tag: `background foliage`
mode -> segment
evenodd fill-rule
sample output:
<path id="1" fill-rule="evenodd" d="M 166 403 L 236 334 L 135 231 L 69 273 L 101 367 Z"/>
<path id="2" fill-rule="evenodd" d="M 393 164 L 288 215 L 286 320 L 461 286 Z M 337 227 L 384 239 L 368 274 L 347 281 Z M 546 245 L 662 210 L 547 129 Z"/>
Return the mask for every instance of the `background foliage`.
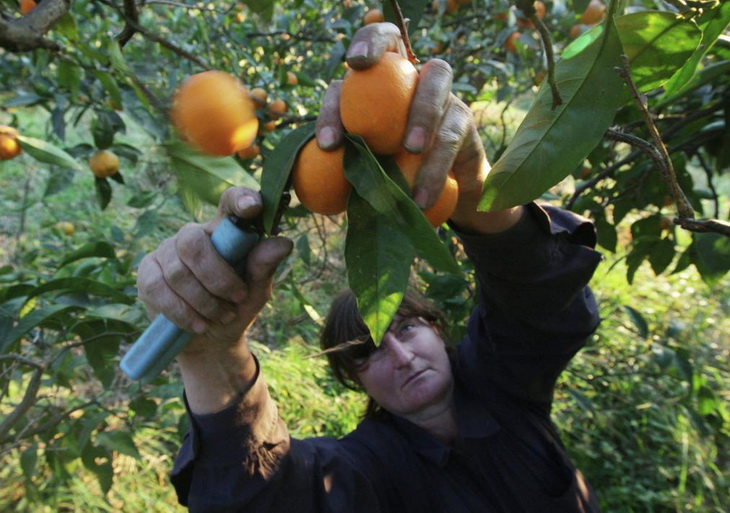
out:
<path id="1" fill-rule="evenodd" d="M 13 0 L 0 0 L 0 123 L 18 128 L 25 153 L 0 165 L 0 459 L 0 508 L 4 511 L 72 511 L 82 502 L 89 511 L 177 511 L 166 476 L 185 426 L 175 368 L 146 385 L 131 382 L 116 370 L 120 356 L 148 322 L 135 297 L 135 270 L 140 258 L 187 221 L 205 218 L 220 192 L 228 185 L 260 182 L 262 165 L 290 130 L 315 118 L 326 83 L 343 74 L 342 57 L 365 12 L 379 4 L 355 1 L 209 3 L 146 1 L 130 12 L 128 1 L 45 1 L 23 18 Z M 677 202 L 649 156 L 626 142 L 631 137 L 652 141 L 636 105 L 628 94 L 610 101 L 595 76 L 609 76 L 613 70 L 602 61 L 589 69 L 572 64 L 587 84 L 564 110 L 579 128 L 610 112 L 594 145 L 561 162 L 564 176 L 542 197 L 593 218 L 599 226 L 600 246 L 606 257 L 594 281 L 605 321 L 588 349 L 574 361 L 559 387 L 555 415 L 573 456 L 596 488 L 605 511 L 728 511 L 728 344 L 730 239 L 718 233 L 694 232 L 678 227 Z M 683 192 L 699 218 L 728 221 L 728 151 L 729 3 L 638 0 L 614 4 L 616 30 L 667 150 Z M 312 216 L 296 205 L 287 211 L 281 228 L 296 242 L 296 251 L 277 276 L 276 314 L 267 308 L 250 335 L 287 422 L 296 436 L 340 435 L 355 426 L 363 401 L 333 384 L 321 359 L 303 357 L 315 351 L 318 324 L 333 294 L 344 285 L 345 219 Z M 409 28 L 418 58 L 444 57 L 455 70 L 454 92 L 472 106 L 493 163 L 512 152 L 510 144 L 523 139 L 530 108 L 546 96 L 546 61 L 538 34 L 507 2 L 484 0 L 463 3 L 410 1 L 400 3 L 415 21 Z M 283 98 L 290 108 L 275 130 L 260 133 L 262 156 L 251 159 L 201 157 L 174 138 L 166 114 L 171 94 L 183 78 L 207 68 L 231 71 L 251 87 L 265 87 L 271 100 Z M 588 1 L 547 1 L 546 24 L 558 55 L 570 55 L 612 30 L 606 23 L 566 49 Z M 456 324 L 467 314 L 474 292 L 468 279 L 437 273 L 421 262 L 415 267 L 419 278 Z M 94 178 L 84 161 L 98 148 L 109 148 L 122 158 L 117 180 Z M 29 27 L 35 49 L 14 47 L 8 42 L 10 28 Z M 547 133 L 565 149 L 580 143 L 582 133 L 566 127 Z M 67 3 L 71 9 L 43 31 L 41 22 Z M 451 232 L 444 228 L 438 234 L 455 255 L 461 254 Z M 521 32 L 514 53 L 503 46 L 514 31 Z M 271 121 L 270 112 L 260 108 L 261 122 Z M 541 181 L 539 167 L 529 177 Z M 630 53 L 636 46 L 654 51 Z"/>

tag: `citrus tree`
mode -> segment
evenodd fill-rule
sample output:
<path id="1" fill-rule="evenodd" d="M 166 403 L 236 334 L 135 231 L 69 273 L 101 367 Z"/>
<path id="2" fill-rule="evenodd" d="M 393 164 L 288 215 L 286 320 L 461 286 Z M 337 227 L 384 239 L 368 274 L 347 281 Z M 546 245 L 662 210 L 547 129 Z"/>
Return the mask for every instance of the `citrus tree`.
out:
<path id="1" fill-rule="evenodd" d="M 728 92 L 730 3 L 713 0 L 530 1 L 472 0 L 378 2 L 300 0 L 288 4 L 259 0 L 224 2 L 0 0 L 0 170 L 22 177 L 23 189 L 6 192 L 11 209 L 4 219 L 0 301 L 1 448 L 18 456 L 28 497 L 41 497 L 58 481 L 69 480 L 79 464 L 95 474 L 104 492 L 111 490 L 117 455 L 141 457 L 134 435 L 149 427 L 177 432 L 179 384 L 166 373 L 141 386 L 117 372 L 118 358 L 148 323 L 135 299 L 134 272 L 140 257 L 187 220 L 206 216 L 224 189 L 235 184 L 261 189 L 266 210 L 259 229 L 269 235 L 282 229 L 297 242 L 297 261 L 283 272 L 279 284 L 292 294 L 296 314 L 318 319 L 319 300 L 305 292 L 308 281 L 332 291 L 344 284 L 341 277 L 323 274 L 322 262 L 334 243 L 344 255 L 347 277 L 373 333 L 383 332 L 414 269 L 456 320 L 468 311 L 468 269 L 455 261 L 459 249 L 442 217 L 424 217 L 407 194 L 416 164 L 378 147 L 353 128 L 340 153 L 323 152 L 312 145 L 313 125 L 329 82 L 345 76 L 344 55 L 353 34 L 364 24 L 385 19 L 401 26 L 413 65 L 436 57 L 448 60 L 454 71 L 453 91 L 474 109 L 493 167 L 483 192 L 482 209 L 500 209 L 542 197 L 595 219 L 602 249 L 625 254 L 627 280 L 631 283 L 645 261 L 657 276 L 693 268 L 709 286 L 718 283 L 730 268 Z M 256 126 L 244 146 L 209 150 L 192 143 L 196 133 L 212 133 L 226 121 L 207 113 L 205 98 L 217 95 L 213 86 L 203 86 L 188 99 L 178 98 L 188 111 L 197 100 L 186 134 L 173 128 L 175 91 L 193 74 L 224 71 L 244 85 Z M 332 158 L 340 181 L 328 177 L 324 211 L 307 200 L 314 179 L 298 177 L 298 167 L 311 169 Z M 697 400 L 702 389 L 703 415 L 721 418 L 715 432 L 727 431 L 727 417 L 698 370 L 683 375 Z M 395 110 L 394 93 L 382 94 L 388 84 L 365 86 L 381 99 L 365 105 L 366 112 Z M 666 352 L 667 366 L 687 370 L 682 352 Z M 640 311 L 631 311 L 636 326 L 647 326 Z M 58 203 L 76 205 L 59 215 Z M 284 207 L 293 182 L 294 201 Z M 391 277 L 383 288 L 375 276 Z"/>

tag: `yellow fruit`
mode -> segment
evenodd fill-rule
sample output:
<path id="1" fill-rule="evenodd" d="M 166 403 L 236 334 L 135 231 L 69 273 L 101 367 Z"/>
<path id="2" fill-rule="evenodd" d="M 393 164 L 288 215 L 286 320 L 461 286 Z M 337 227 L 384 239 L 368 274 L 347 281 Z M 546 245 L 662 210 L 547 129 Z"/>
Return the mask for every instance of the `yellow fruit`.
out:
<path id="1" fill-rule="evenodd" d="M 599 0 L 591 0 L 581 16 L 580 24 L 589 25 L 597 24 L 603 20 L 606 14 L 606 5 Z"/>
<path id="2" fill-rule="evenodd" d="M 246 148 L 240 150 L 236 153 L 239 158 L 244 159 L 249 159 L 254 158 L 260 154 L 260 146 L 254 144 Z"/>
<path id="3" fill-rule="evenodd" d="M 71 223 L 67 221 L 59 221 L 53 226 L 57 229 L 63 233 L 67 236 L 72 236 L 75 232 L 75 226 Z"/>
<path id="4" fill-rule="evenodd" d="M 184 139 L 190 141 L 206 153 L 218 156 L 232 155 L 239 150 L 248 146 L 254 141 L 258 130 L 258 120 L 255 114 L 256 106 L 243 85 L 232 75 L 216 70 L 199 73 L 189 77 L 182 83 L 174 95 L 171 116 L 172 123 Z"/>
<path id="5" fill-rule="evenodd" d="M 0 125 L 0 160 L 8 160 L 14 158 L 22 152 L 22 149 L 17 140 L 18 133 L 16 129 L 10 126 Z"/>
<path id="6" fill-rule="evenodd" d="M 365 26 L 372 23 L 377 23 L 384 22 L 384 16 L 381 10 L 377 9 L 370 9 L 364 16 L 363 21 Z"/>
<path id="7" fill-rule="evenodd" d="M 21 13 L 24 15 L 28 14 L 31 11 L 37 6 L 37 3 L 33 0 L 20 0 L 19 5 Z"/>
<path id="8" fill-rule="evenodd" d="M 281 99 L 277 99 L 270 104 L 268 108 L 269 114 L 272 118 L 277 119 L 283 117 L 286 113 L 288 109 L 287 103 Z"/>
<path id="9" fill-rule="evenodd" d="M 89 166 L 94 175 L 99 178 L 106 178 L 115 175 L 119 169 L 119 159 L 116 154 L 108 150 L 99 150 L 90 157 Z"/>
<path id="10" fill-rule="evenodd" d="M 451 172 L 449 172 L 442 191 L 434 205 L 423 211 L 424 215 L 433 227 L 437 227 L 450 218 L 456 207 L 458 199 L 458 185 Z M 411 153 L 404 149 L 393 157 L 410 188 L 414 185 L 418 171 L 421 165 L 424 155 Z"/>
<path id="11" fill-rule="evenodd" d="M 333 151 L 325 151 L 319 148 L 316 139 L 311 139 L 299 152 L 292 176 L 292 186 L 300 202 L 309 210 L 316 213 L 327 215 L 334 215 L 346 211 L 351 185 L 345 178 L 343 168 L 344 145 Z"/>
<path id="12" fill-rule="evenodd" d="M 386 52 L 376 64 L 363 70 L 351 70 L 345 75 L 342 86 L 340 101 L 340 113 L 343 124 L 348 132 L 362 136 L 370 148 L 374 153 L 386 155 L 395 153 L 401 149 L 407 125 L 410 106 L 418 80 L 418 72 L 411 62 L 397 53 Z"/>
<path id="13" fill-rule="evenodd" d="M 258 106 L 264 106 L 266 103 L 268 98 L 268 94 L 266 90 L 262 88 L 254 88 L 249 93 L 252 99 L 256 102 Z"/>

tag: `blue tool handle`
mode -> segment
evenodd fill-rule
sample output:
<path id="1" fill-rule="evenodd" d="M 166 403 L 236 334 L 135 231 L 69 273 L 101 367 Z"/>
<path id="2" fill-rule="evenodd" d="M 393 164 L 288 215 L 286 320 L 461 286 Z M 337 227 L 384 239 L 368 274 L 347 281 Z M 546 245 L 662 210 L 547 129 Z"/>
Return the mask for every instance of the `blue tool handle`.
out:
<path id="1" fill-rule="evenodd" d="M 193 333 L 182 330 L 160 313 L 124 356 L 120 364 L 121 370 L 132 379 L 149 381 L 165 369 L 193 337 Z M 219 254 L 230 264 L 240 272 L 245 264 L 245 258 L 260 238 L 257 232 L 236 226 L 236 218 L 224 218 L 211 236 L 211 242 Z"/>

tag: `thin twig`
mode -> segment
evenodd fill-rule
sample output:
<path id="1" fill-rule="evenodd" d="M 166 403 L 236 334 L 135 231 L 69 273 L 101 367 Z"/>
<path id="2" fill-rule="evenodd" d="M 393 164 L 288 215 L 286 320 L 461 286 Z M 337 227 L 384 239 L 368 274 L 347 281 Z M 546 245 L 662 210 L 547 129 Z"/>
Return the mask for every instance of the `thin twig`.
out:
<path id="1" fill-rule="evenodd" d="M 408 23 L 404 18 L 398 2 L 397 0 L 390 0 L 390 4 L 396 18 L 396 23 L 400 30 L 402 39 L 406 49 L 407 57 L 412 64 L 415 65 L 419 63 L 419 61 L 412 48 L 408 34 L 407 27 Z"/>
<path id="2" fill-rule="evenodd" d="M 555 58 L 551 35 L 548 29 L 544 23 L 537 15 L 534 5 L 534 0 L 517 0 L 516 5 L 522 12 L 524 16 L 530 20 L 540 35 L 543 48 L 544 49 L 547 63 L 547 76 L 552 95 L 552 109 L 554 110 L 563 103 L 555 78 Z"/>
<path id="3" fill-rule="evenodd" d="M 694 211 L 686 196 L 678 183 L 671 159 L 646 103 L 631 77 L 628 56 L 622 55 L 623 66 L 615 68 L 616 71 L 628 86 L 652 139 L 654 145 L 661 156 L 661 160 L 659 168 L 672 198 L 677 206 L 678 216 L 682 218 L 690 219 L 694 218 Z"/>
<path id="4" fill-rule="evenodd" d="M 18 355 L 2 355 L 4 360 L 9 359 L 13 360 L 20 364 L 32 367 L 33 369 L 31 377 L 22 399 L 0 424 L 0 443 L 3 443 L 7 434 L 14 426 L 27 412 L 34 404 L 40 388 L 41 378 L 45 369 L 44 365 L 40 363 Z"/>
<path id="5" fill-rule="evenodd" d="M 133 20 L 136 24 L 139 20 L 139 14 L 135 0 L 124 0 L 124 9 L 125 19 Z M 127 21 L 122 31 L 117 37 L 120 47 L 123 48 L 126 44 L 134 35 L 138 31 Z"/>

